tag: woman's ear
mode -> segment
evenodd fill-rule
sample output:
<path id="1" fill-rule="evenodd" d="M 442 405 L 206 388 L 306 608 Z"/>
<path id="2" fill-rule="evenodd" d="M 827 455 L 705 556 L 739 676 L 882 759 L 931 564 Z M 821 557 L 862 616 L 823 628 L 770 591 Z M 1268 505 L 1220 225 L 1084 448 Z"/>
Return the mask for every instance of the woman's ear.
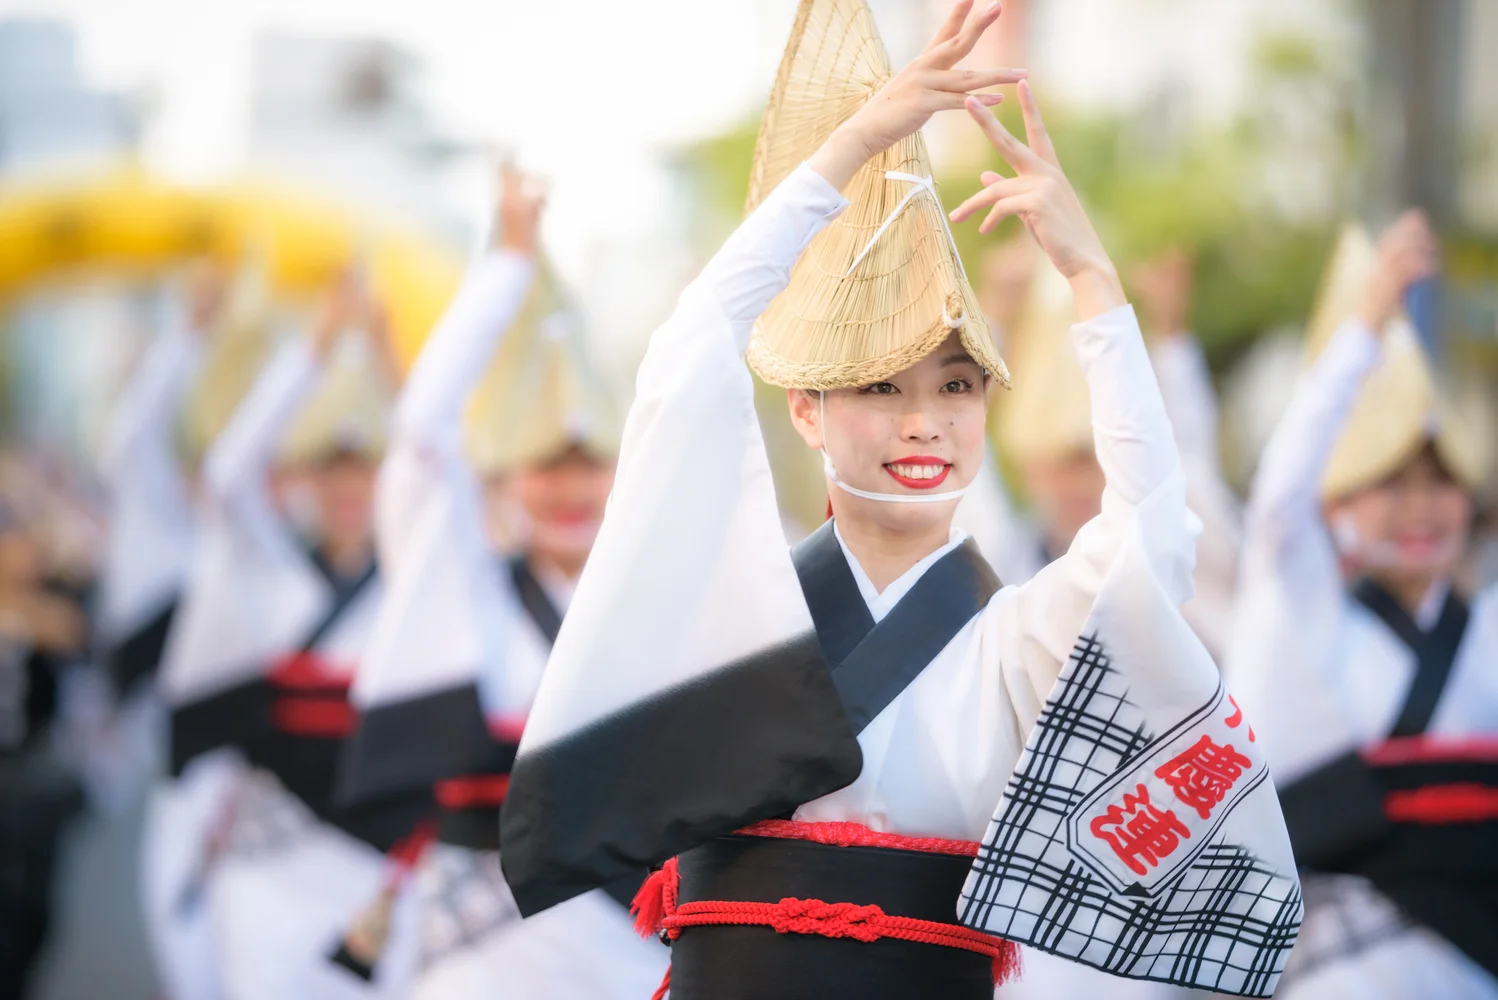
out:
<path id="1" fill-rule="evenodd" d="M 824 443 L 821 423 L 822 411 L 820 393 L 801 389 L 787 389 L 787 398 L 790 416 L 793 425 L 808 447 L 817 450 L 823 449 Z"/>

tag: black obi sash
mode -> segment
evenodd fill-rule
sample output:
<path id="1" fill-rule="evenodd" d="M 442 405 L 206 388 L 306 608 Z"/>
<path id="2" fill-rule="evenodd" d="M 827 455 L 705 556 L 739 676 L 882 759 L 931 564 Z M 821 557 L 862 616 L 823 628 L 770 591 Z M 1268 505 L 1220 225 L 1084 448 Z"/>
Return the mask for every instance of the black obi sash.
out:
<path id="1" fill-rule="evenodd" d="M 308 553 L 314 565 L 327 578 L 334 599 L 295 650 L 268 668 L 264 675 L 175 708 L 171 720 L 173 773 L 178 774 L 194 757 L 221 746 L 237 746 L 253 764 L 270 772 L 319 818 L 384 851 L 409 832 L 415 820 L 410 802 L 384 802 L 348 809 L 340 806 L 334 794 L 343 747 L 354 725 L 354 712 L 348 700 L 349 680 L 317 676 L 315 647 L 338 625 L 343 616 L 379 577 L 374 560 L 358 575 L 339 577 L 314 553 Z"/>
<path id="2" fill-rule="evenodd" d="M 872 1000 L 928 996 L 962 1000 L 990 1000 L 994 987 L 991 959 L 966 950 L 885 938 L 868 943 L 813 935 L 783 934 L 755 925 L 686 928 L 672 946 L 671 995 L 679 1000 L 735 1000 L 773 996 L 793 1000 L 847 997 Z M 999 590 L 999 581 L 970 539 L 939 558 L 881 621 L 875 624 L 829 521 L 792 550 L 793 560 L 837 694 L 855 733 L 860 733 L 907 688 Z M 680 854 L 680 903 L 702 900 L 776 902 L 785 897 L 878 905 L 888 914 L 951 924 L 971 858 L 873 847 L 833 847 L 807 841 L 736 836 L 718 838 Z"/>
<path id="3" fill-rule="evenodd" d="M 885 937 L 869 942 L 776 931 L 763 926 L 704 926 L 685 928 L 672 944 L 671 993 L 673 1000 L 838 1000 L 906 1000 L 913 997 L 939 997 L 943 1000 L 991 1000 L 994 989 L 992 960 L 976 952 Z M 950 924 L 972 859 L 967 857 L 872 847 L 832 847 L 808 841 L 732 836 L 712 841 L 679 856 L 679 904 L 702 900 L 776 902 L 786 897 L 879 905 L 887 914 Z"/>
<path id="4" fill-rule="evenodd" d="M 1445 691 L 1469 621 L 1468 607 L 1451 593 L 1434 628 L 1424 632 L 1385 590 L 1365 579 L 1353 588 L 1355 598 L 1384 622 L 1416 655 L 1416 672 L 1389 736 L 1391 742 L 1343 755 L 1280 789 L 1281 804 L 1298 865 L 1310 871 L 1362 875 L 1411 917 L 1440 934 L 1493 974 L 1498 970 L 1498 818 L 1460 808 L 1463 800 L 1498 799 L 1498 752 L 1446 752 L 1440 742 L 1428 744 L 1421 740 Z"/>

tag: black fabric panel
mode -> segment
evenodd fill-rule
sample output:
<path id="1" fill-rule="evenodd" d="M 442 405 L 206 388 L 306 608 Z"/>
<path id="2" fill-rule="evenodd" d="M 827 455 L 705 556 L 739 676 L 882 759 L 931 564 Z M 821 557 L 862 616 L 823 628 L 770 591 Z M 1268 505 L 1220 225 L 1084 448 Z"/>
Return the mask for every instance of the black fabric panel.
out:
<path id="1" fill-rule="evenodd" d="M 825 656 L 829 664 L 840 664 L 873 629 L 875 624 L 835 535 L 832 520 L 828 520 L 792 550 L 792 559 Z"/>
<path id="2" fill-rule="evenodd" d="M 562 616 L 534 574 L 524 555 L 508 560 L 511 577 L 518 599 L 549 645 L 554 644 L 559 633 L 562 621 Z"/>
<path id="3" fill-rule="evenodd" d="M 366 983 L 373 983 L 375 968 L 370 964 L 352 954 L 345 943 L 340 942 L 336 950 L 329 959 L 332 963 L 343 968 Z"/>
<path id="4" fill-rule="evenodd" d="M 1439 934 L 1494 976 L 1498 976 L 1498 882 L 1489 877 L 1456 883 L 1443 880 L 1410 879 L 1394 881 L 1375 881 L 1375 885 L 1408 915 Z"/>
<path id="5" fill-rule="evenodd" d="M 1391 822 L 1377 850 L 1358 861 L 1358 871 L 1381 885 L 1403 881 L 1489 882 L 1498 885 L 1498 820 L 1430 823 Z M 1421 762 L 1376 768 L 1378 780 L 1385 791 L 1410 791 L 1441 786 L 1466 785 L 1498 790 L 1498 763 L 1481 761 Z"/>
<path id="6" fill-rule="evenodd" d="M 159 666 L 166 642 L 178 605 L 178 600 L 174 598 L 154 616 L 135 630 L 113 649 L 104 654 L 106 669 L 117 692 L 125 692 L 144 679 L 154 677 Z"/>
<path id="7" fill-rule="evenodd" d="M 685 929 L 672 946 L 672 1000 L 760 1000 L 767 997 L 791 1000 L 891 1000 L 925 996 L 945 1000 L 991 1000 L 993 988 L 991 960 L 979 954 L 949 947 L 886 939 L 868 943 L 810 935 L 782 934 L 763 927 L 716 926 Z M 890 914 L 954 924 L 955 905 L 970 863 L 968 858 L 873 848 L 839 848 L 792 840 L 731 837 L 712 841 L 680 856 L 680 903 L 706 899 L 777 902 L 784 897 L 878 905 Z"/>
<path id="8" fill-rule="evenodd" d="M 844 714 L 815 636 L 811 634 L 758 653 L 614 714 L 517 760 L 501 819 L 502 866 L 519 908 L 528 915 L 660 862 L 709 838 L 785 811 L 850 784 L 861 773 L 862 753 Z"/>
<path id="9" fill-rule="evenodd" d="M 1498 976 L 1498 833 L 1498 821 L 1439 823 L 1390 822 L 1383 810 L 1388 792 L 1456 785 L 1498 786 L 1498 767 L 1489 762 L 1423 762 L 1382 767 L 1369 766 L 1356 754 L 1348 754 L 1279 791 L 1281 803 L 1298 866 L 1315 871 L 1356 874 L 1367 878 L 1410 917 L 1439 934 L 1491 972 Z"/>
<path id="10" fill-rule="evenodd" d="M 191 702 L 173 707 L 171 714 L 171 768 L 173 776 L 179 776 L 186 765 L 199 755 L 221 747 L 237 747 L 248 752 L 265 738 L 269 728 L 272 693 L 268 684 L 259 677 Z"/>
<path id="11" fill-rule="evenodd" d="M 1421 735 L 1427 729 L 1446 686 L 1469 621 L 1468 606 L 1453 592 L 1449 593 L 1437 623 L 1429 632 L 1422 631 L 1400 604 L 1382 587 L 1365 577 L 1352 587 L 1355 598 L 1376 615 L 1411 649 L 1417 660 L 1417 669 L 1390 736 L 1403 737 Z"/>
<path id="12" fill-rule="evenodd" d="M 445 809 L 441 811 L 437 831 L 437 839 L 443 843 L 478 851 L 498 851 L 500 847 L 500 808 L 496 806 L 472 806 L 461 809 Z"/>
<path id="13" fill-rule="evenodd" d="M 373 707 L 361 714 L 355 733 L 345 744 L 338 781 L 337 800 L 345 806 L 419 790 L 429 790 L 436 781 L 464 774 L 507 772 L 513 759 L 513 748 L 499 744 L 489 733 L 476 686 L 471 683 L 418 697 Z"/>
<path id="14" fill-rule="evenodd" d="M 833 666 L 832 679 L 855 733 L 861 733 L 874 718 L 894 701 L 987 603 L 1000 586 L 997 578 L 970 539 L 938 560 L 845 659 Z"/>
<path id="15" fill-rule="evenodd" d="M 1349 870 L 1361 856 L 1388 835 L 1390 827 L 1383 810 L 1384 788 L 1378 776 L 1357 753 L 1348 753 L 1291 783 L 1279 785 L 1278 791 L 1281 806 L 1297 865 L 1304 868 L 1332 872 Z"/>

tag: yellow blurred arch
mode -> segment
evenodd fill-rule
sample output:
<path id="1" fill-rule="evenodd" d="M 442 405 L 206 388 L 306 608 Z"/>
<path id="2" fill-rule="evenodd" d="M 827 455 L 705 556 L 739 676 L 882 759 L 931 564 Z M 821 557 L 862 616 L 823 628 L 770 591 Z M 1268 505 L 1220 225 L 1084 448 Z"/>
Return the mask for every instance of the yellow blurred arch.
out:
<path id="1" fill-rule="evenodd" d="M 0 185 L 0 309 L 33 285 L 64 274 L 92 270 L 152 275 L 195 255 L 237 260 L 250 246 L 265 258 L 270 283 L 277 297 L 294 299 L 314 294 L 356 258 L 369 268 L 372 285 L 388 308 L 399 358 L 407 366 L 458 286 L 462 264 L 457 255 L 411 229 L 349 210 L 300 190 L 250 181 L 213 189 L 196 189 L 168 184 L 133 166 L 91 176 Z"/>

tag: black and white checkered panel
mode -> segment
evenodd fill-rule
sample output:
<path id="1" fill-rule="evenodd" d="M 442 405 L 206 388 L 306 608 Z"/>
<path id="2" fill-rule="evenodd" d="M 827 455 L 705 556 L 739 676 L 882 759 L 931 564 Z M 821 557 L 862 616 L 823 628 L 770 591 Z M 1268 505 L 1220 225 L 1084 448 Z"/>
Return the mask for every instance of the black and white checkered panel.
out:
<path id="1" fill-rule="evenodd" d="M 422 910 L 421 966 L 427 968 L 454 954 L 479 947 L 487 939 L 512 923 L 518 926 L 520 913 L 503 878 L 497 853 L 476 851 L 444 844 L 433 844 L 428 849 L 417 874 L 417 888 Z"/>
<path id="2" fill-rule="evenodd" d="M 226 817 L 230 825 L 226 856 L 245 859 L 262 859 L 287 850 L 311 835 L 318 826 L 318 819 L 303 802 L 287 790 L 276 777 L 268 772 L 256 769 L 245 777 L 228 808 L 232 812 Z"/>
<path id="3" fill-rule="evenodd" d="M 1288 877 L 1233 842 L 1232 824 L 1220 827 L 1190 864 L 1169 884 L 1137 897 L 1112 887 L 1067 847 L 1066 821 L 1096 787 L 1144 754 L 1155 740 L 1152 727 L 1096 635 L 1080 639 L 1038 721 L 975 863 L 958 909 L 961 923 L 1119 975 L 1253 996 L 1271 996 L 1298 932 L 1302 910 L 1299 883 L 1291 868 Z M 1275 795 L 1268 782 L 1251 794 Z M 1179 720 L 1159 720 L 1166 729 Z"/>
<path id="4" fill-rule="evenodd" d="M 1285 971 L 1282 983 L 1286 989 L 1328 966 L 1362 957 L 1369 951 L 1409 933 L 1418 925 L 1363 877 L 1351 875 L 1308 874 L 1303 883 L 1306 913 L 1298 942 Z"/>

